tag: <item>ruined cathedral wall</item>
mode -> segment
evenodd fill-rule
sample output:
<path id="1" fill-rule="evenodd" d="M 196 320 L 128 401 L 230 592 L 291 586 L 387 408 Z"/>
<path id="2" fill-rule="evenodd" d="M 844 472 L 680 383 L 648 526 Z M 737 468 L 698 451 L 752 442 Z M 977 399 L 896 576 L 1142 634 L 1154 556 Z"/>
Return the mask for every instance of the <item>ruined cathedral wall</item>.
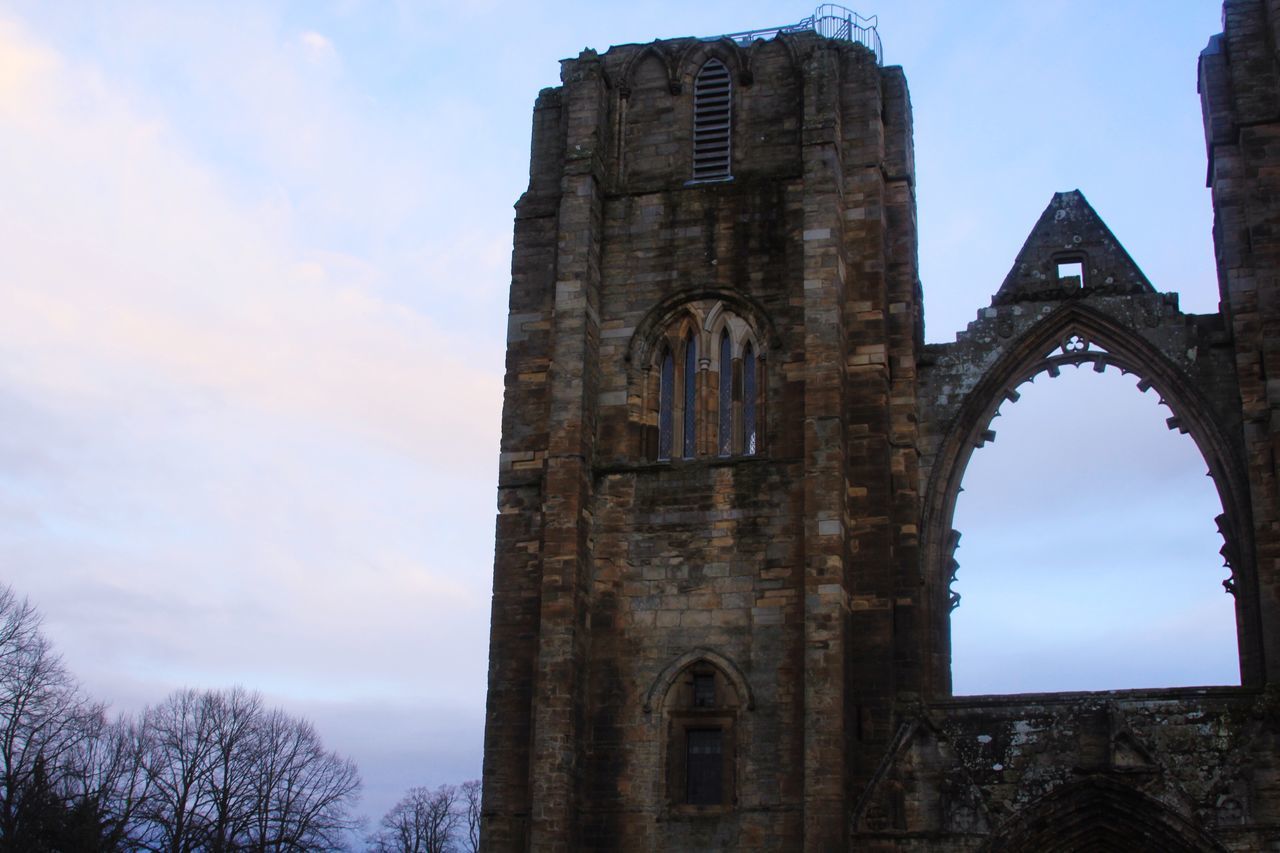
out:
<path id="1" fill-rule="evenodd" d="M 1276 661 L 1280 566 L 1276 480 L 1280 233 L 1276 187 L 1278 0 L 1227 0 L 1224 35 L 1212 39 L 1200 62 L 1224 314 L 1182 315 L 1175 297 L 1156 290 L 1078 191 L 1055 195 L 989 306 L 953 344 L 923 345 L 910 101 L 901 69 L 880 67 L 866 47 L 802 32 L 765 40 L 679 39 L 586 52 L 562 65 L 561 86 L 541 92 L 535 109 L 529 189 L 517 203 L 500 468 L 484 779 L 483 842 L 486 850 L 1069 850 L 1107 842 L 1126 849 L 1245 850 L 1276 842 Z M 1228 590 L 1236 596 L 1243 687 L 952 699 L 949 634 L 954 502 L 971 449 L 992 438 L 990 418 L 1025 379 L 1069 368 L 1133 372 L 1174 408 L 1169 424 L 1197 440 L 1222 498 Z"/>
<path id="2" fill-rule="evenodd" d="M 1280 6 L 1273 0 L 1227 0 L 1223 10 L 1224 33 L 1210 39 L 1200 58 L 1199 77 L 1214 214 L 1214 237 L 1222 308 L 1234 346 L 1243 421 L 1242 432 L 1253 504 L 1253 526 L 1256 539 L 1260 616 L 1264 629 L 1262 666 L 1269 681 L 1280 677 L 1280 491 L 1278 467 L 1280 436 L 1280 346 L 1280 141 L 1280 63 L 1275 36 L 1280 29 Z"/>
<path id="3" fill-rule="evenodd" d="M 530 187 L 517 205 L 509 309 L 496 528 L 494 582 L 484 761 L 486 795 L 494 805 L 486 821 L 486 837 L 493 850 L 522 849 L 529 831 L 530 781 L 531 713 L 541 600 L 544 476 L 549 439 L 551 338 L 558 230 L 559 191 L 564 153 L 564 111 L 560 89 L 543 91 L 534 108 Z"/>
<path id="4" fill-rule="evenodd" d="M 792 848 L 803 833 L 805 705 L 831 710 L 822 727 L 836 734 L 857 727 L 844 697 L 849 609 L 842 593 L 835 612 L 834 677 L 805 675 L 807 560 L 835 565 L 832 588 L 846 587 L 850 536 L 863 536 L 860 572 L 878 578 L 896 576 L 879 564 L 891 559 L 889 448 L 890 419 L 881 410 L 895 389 L 890 360 L 912 365 L 918 322 L 909 104 L 900 71 L 882 70 L 862 48 L 801 35 L 760 42 L 748 49 L 690 40 L 615 48 L 599 59 L 611 84 L 611 162 L 602 219 L 598 419 L 592 516 L 588 741 L 580 792 L 585 843 L 634 849 L 693 849 L 724 843 L 737 849 Z M 733 723 L 733 806 L 714 820 L 674 801 L 671 742 L 678 724 L 653 692 L 674 663 L 705 651 L 717 655 L 743 679 Z M 715 429 L 699 429 L 694 459 L 661 458 L 657 404 L 663 346 L 679 348 L 690 334 L 698 341 L 698 418 L 712 426 L 724 365 L 717 350 L 725 328 L 734 334 L 736 394 L 742 390 L 742 341 L 749 338 L 760 364 L 759 447 L 719 446 Z M 688 185 L 693 91 L 697 70 L 711 57 L 724 62 L 736 87 L 731 182 Z M 838 735 L 822 759 L 839 771 L 830 779 L 842 799 L 846 748 Z M 864 680 L 890 704 L 889 657 Z M 844 417 L 857 416 L 857 453 L 844 453 Z M 870 525 L 849 515 L 850 494 L 860 507 L 876 504 Z M 875 609 L 886 615 L 891 592 L 879 591 Z M 892 637 L 883 617 L 877 642 L 887 649 Z"/>
<path id="5" fill-rule="evenodd" d="M 671 723 L 658 698 L 645 697 L 671 662 L 694 650 L 711 650 L 739 668 L 755 692 L 754 709 L 740 708 L 735 729 L 737 810 L 716 827 L 744 849 L 782 844 L 798 835 L 798 735 L 796 670 L 801 612 L 798 590 L 803 507 L 797 487 L 804 474 L 798 459 L 802 422 L 796 383 L 787 379 L 804 355 L 801 314 L 792 306 L 800 296 L 801 195 L 795 181 L 736 181 L 731 184 L 616 195 L 606 200 L 601 303 L 600 433 L 594 486 L 590 691 L 591 754 L 583 796 L 590 838 L 626 839 L 638 849 L 696 849 L 706 825 L 672 807 L 667 748 Z M 758 453 L 721 456 L 709 429 L 720 372 L 717 312 L 749 325 L 763 373 Z M 677 343 L 690 333 L 698 343 L 698 454 L 692 459 L 657 460 L 651 410 L 657 345 L 665 342 L 672 324 L 683 324 Z"/>
<path id="6" fill-rule="evenodd" d="M 590 755 L 585 764 L 582 797 L 584 844 L 639 849 L 691 849 L 727 843 L 739 850 L 786 846 L 799 837 L 799 725 L 796 669 L 802 613 L 797 592 L 803 505 L 799 498 L 802 387 L 788 378 L 804 355 L 801 266 L 803 197 L 799 171 L 800 75 L 781 43 L 743 57 L 740 48 L 683 40 L 658 46 L 614 48 L 603 61 L 629 82 L 615 101 L 618 157 L 603 217 L 599 423 L 594 496 L 589 707 Z M 662 678 L 677 661 L 704 653 L 715 654 L 742 677 L 751 696 L 734 696 L 735 807 L 712 821 L 675 801 L 670 739 L 677 736 Z M 689 187 L 693 75 L 711 55 L 728 65 L 735 88 L 733 181 Z M 656 394 L 662 346 L 680 347 L 690 337 L 697 342 L 696 452 L 687 460 L 680 446 L 659 461 Z M 743 346 L 750 341 L 760 377 L 758 447 L 720 446 L 716 420 L 721 371 L 720 336 L 731 333 L 741 391 Z M 781 81 L 780 92 L 761 81 Z"/>

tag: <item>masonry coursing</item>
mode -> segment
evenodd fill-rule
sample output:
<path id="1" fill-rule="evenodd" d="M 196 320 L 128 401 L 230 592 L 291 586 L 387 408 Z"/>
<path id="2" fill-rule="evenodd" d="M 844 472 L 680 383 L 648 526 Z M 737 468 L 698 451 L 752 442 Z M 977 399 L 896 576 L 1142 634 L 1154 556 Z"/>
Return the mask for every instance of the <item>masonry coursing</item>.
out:
<path id="1" fill-rule="evenodd" d="M 1056 193 L 991 303 L 953 344 L 925 345 L 917 263 L 911 109 L 904 75 L 859 45 L 801 31 L 751 43 L 683 38 L 584 53 L 562 64 L 562 86 L 542 92 L 535 106 L 529 189 L 517 203 L 500 471 L 485 766 L 484 843 L 487 850 L 1078 850 L 1107 838 L 1146 840 L 1147 850 L 1258 849 L 1280 842 L 1273 691 L 1280 674 L 1280 528 L 1274 487 L 1280 366 L 1280 195 L 1276 56 L 1266 33 L 1280 22 L 1280 0 L 1228 0 L 1225 31 L 1200 60 L 1224 312 L 1185 316 L 1174 295 L 1157 292 L 1079 192 Z M 1134 371 L 1176 411 L 1169 425 L 1194 436 L 1219 487 L 1240 635 L 1242 688 L 951 699 L 948 629 L 955 493 L 973 445 L 992 439 L 990 418 L 1031 375 L 1073 368 Z M 709 58 L 723 62 L 732 80 L 731 181 L 691 183 L 694 78 Z M 725 756 L 714 803 L 686 798 L 684 738 L 693 730 L 715 730 Z M 678 395 L 662 383 L 663 357 L 688 338 L 696 349 Z M 756 360 L 723 363 L 715 342 L 722 327 L 750 340 Z M 744 440 L 748 369 L 758 374 L 758 447 Z M 685 434 L 697 430 L 667 459 L 662 431 Z M 1059 276 L 1062 263 L 1080 263 L 1081 278 Z M 699 672 L 710 697 L 693 702 Z"/>

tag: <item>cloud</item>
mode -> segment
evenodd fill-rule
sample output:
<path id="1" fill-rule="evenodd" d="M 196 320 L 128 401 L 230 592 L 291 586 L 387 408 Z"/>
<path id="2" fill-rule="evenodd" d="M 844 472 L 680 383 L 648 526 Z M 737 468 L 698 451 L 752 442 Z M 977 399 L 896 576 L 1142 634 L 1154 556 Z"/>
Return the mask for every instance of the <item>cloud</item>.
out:
<path id="1" fill-rule="evenodd" d="M 328 60 L 336 56 L 336 50 L 331 40 L 325 36 L 315 31 L 307 31 L 300 34 L 298 39 L 314 60 L 321 61 Z"/>
<path id="2" fill-rule="evenodd" d="M 472 367 L 470 341 L 456 338 L 425 315 L 381 296 L 368 280 L 377 276 L 377 261 L 334 253 L 321 254 L 291 242 L 289 231 L 272 217 L 239 205 L 220 188 L 218 174 L 189 156 L 160 120 L 131 112 L 128 105 L 47 61 L 16 83 L 7 104 L 21 104 L 37 88 L 55 93 L 53 100 L 11 112 L 4 175 L 11 202 L 0 215 L 7 231 L 5 288 L 0 297 L 0 337 L 29 363 L 12 381 L 100 402 L 115 383 L 129 383 L 136 394 L 160 384 L 301 419 L 315 418 L 391 442 L 405 453 L 482 438 L 485 448 L 494 448 L 494 433 L 470 429 L 471 422 L 497 423 L 498 378 Z M 4 53 L 35 54 L 9 28 L 0 47 Z"/>
<path id="3" fill-rule="evenodd" d="M 277 695 L 286 706 L 346 699 L 368 709 L 444 703 L 477 724 L 483 694 L 501 382 L 500 360 L 466 314 L 488 306 L 504 274 L 505 242 L 467 225 L 441 233 L 453 244 L 423 238 L 398 166 L 405 146 L 326 129 L 364 125 L 329 82 L 300 83 L 287 59 L 257 57 L 258 89 L 238 131 L 254 137 L 265 162 L 298 141 L 301 164 L 261 192 L 249 192 L 237 164 L 188 136 L 185 123 L 139 90 L 53 49 L 10 20 L 0 28 L 0 257 L 0 407 L 7 419 L 0 447 L 0 556 L 8 580 L 42 607 L 55 644 L 98 695 L 125 708 L 156 700 L 179 685 L 218 686 L 236 682 Z M 294 87 L 306 94 L 307 133 L 263 115 Z M 385 244 L 354 234 L 326 240 L 324 228 L 368 217 L 387 229 Z M 333 50 L 320 33 L 305 32 L 298 42 L 313 53 Z M 244 41 L 224 44 L 230 56 L 244 56 Z M 334 733 L 342 744 L 359 744 L 357 732 Z M 366 157 L 369 147 L 393 153 L 383 159 Z M 336 213 L 325 206 L 344 195 L 346 206 Z M 357 194 L 353 185 L 396 190 Z"/>

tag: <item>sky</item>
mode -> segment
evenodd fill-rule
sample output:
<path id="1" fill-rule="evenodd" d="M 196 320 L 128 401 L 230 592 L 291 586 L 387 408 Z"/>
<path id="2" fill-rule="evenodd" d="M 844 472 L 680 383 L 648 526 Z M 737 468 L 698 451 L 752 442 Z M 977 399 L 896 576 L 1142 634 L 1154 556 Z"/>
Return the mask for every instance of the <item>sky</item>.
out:
<path id="1" fill-rule="evenodd" d="M 809 6 L 734 0 L 671 2 L 456 3 L 354 0 L 90 3 L 0 0 L 0 472 L 0 577 L 41 608 L 47 632 L 90 693 L 127 713 L 182 687 L 244 686 L 315 722 L 329 746 L 357 760 L 366 784 L 362 811 L 376 818 L 409 786 L 459 782 L 480 772 L 512 205 L 526 186 L 531 108 L 538 89 L 558 84 L 558 61 L 589 47 L 775 26 L 805 18 Z M 1183 311 L 1212 312 L 1218 307 L 1194 62 L 1221 19 L 1213 0 L 988 2 L 900 1 L 858 10 L 878 16 L 886 63 L 905 67 L 914 105 L 920 257 L 929 341 L 948 341 L 988 303 L 1052 192 L 1080 188 L 1159 290 L 1180 292 Z M 1191 439 L 1163 427 L 1168 412 L 1119 376 L 1069 372 L 1037 381 L 997 420 L 998 441 L 975 454 L 957 510 L 962 604 L 954 620 L 957 693 L 1235 682 L 1234 632 L 1213 519 L 1221 509 Z"/>

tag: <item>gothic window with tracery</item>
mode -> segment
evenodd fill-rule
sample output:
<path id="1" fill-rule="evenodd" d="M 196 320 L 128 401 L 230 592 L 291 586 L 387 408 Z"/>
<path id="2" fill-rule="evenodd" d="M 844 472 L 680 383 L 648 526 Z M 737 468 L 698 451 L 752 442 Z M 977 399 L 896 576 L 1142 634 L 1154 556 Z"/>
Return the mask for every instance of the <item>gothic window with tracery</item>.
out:
<path id="1" fill-rule="evenodd" d="M 670 347 L 665 347 L 661 359 L 660 373 L 658 458 L 662 460 L 671 459 L 674 437 L 674 404 L 675 400 L 674 387 L 674 358 Z"/>
<path id="2" fill-rule="evenodd" d="M 697 342 L 691 331 L 684 341 L 684 367 L 682 376 L 683 388 L 683 458 L 693 458 L 697 452 L 696 440 L 697 430 L 697 375 L 698 369 Z"/>
<path id="3" fill-rule="evenodd" d="M 730 456 L 733 452 L 733 371 L 724 367 L 732 364 L 732 343 L 727 328 L 721 333 L 718 407 L 719 411 L 719 455 Z"/>
<path id="4" fill-rule="evenodd" d="M 758 383 L 757 364 L 753 345 L 747 341 L 742 358 L 743 390 L 742 394 L 743 404 L 743 454 L 749 456 L 758 453 L 759 440 L 757 415 L 758 397 L 757 387 Z"/>
<path id="5" fill-rule="evenodd" d="M 645 440 L 650 457 L 662 461 L 710 456 L 727 457 L 759 455 L 762 446 L 763 402 L 762 393 L 764 367 L 753 326 L 741 317 L 726 310 L 720 302 L 708 302 L 691 305 L 687 314 L 681 312 L 657 341 L 645 398 L 649 399 L 646 422 L 656 429 L 654 438 Z"/>

